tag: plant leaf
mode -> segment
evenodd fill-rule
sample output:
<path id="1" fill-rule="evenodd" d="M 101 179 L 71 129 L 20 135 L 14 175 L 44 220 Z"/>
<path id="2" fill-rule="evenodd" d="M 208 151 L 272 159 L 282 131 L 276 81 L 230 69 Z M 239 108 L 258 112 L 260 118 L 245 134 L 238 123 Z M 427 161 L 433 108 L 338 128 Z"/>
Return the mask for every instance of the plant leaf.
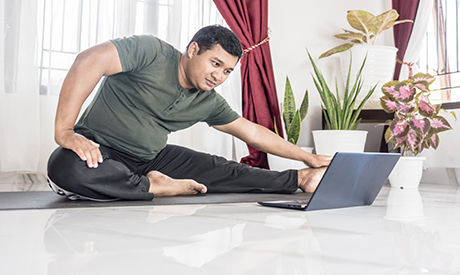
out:
<path id="1" fill-rule="evenodd" d="M 330 97 L 331 92 L 322 74 L 316 65 L 308 50 L 307 49 L 308 56 L 313 67 L 317 80 L 313 77 L 313 79 L 317 88 L 323 103 L 326 109 L 326 111 L 330 120 L 331 125 L 333 129 L 337 129 L 337 125 L 335 109 L 334 110 L 333 104 Z"/>
<path id="2" fill-rule="evenodd" d="M 430 145 L 435 149 L 437 149 L 439 145 L 439 138 L 438 134 L 434 134 L 430 137 L 429 141 Z"/>
<path id="3" fill-rule="evenodd" d="M 412 129 L 413 129 L 422 135 L 426 135 L 430 129 L 430 123 L 428 119 L 426 118 L 419 119 L 415 118 L 413 119 L 411 119 L 409 123 Z"/>
<path id="4" fill-rule="evenodd" d="M 388 143 L 392 141 L 393 139 L 392 131 L 391 130 L 389 126 L 386 131 L 384 136 L 385 138 L 386 143 Z"/>
<path id="5" fill-rule="evenodd" d="M 331 127 L 330 120 L 327 114 L 325 109 L 323 108 L 322 107 L 322 111 L 325 121 L 326 121 L 327 129 L 332 129 Z"/>
<path id="6" fill-rule="evenodd" d="M 369 36 L 369 26 L 374 19 L 376 17 L 371 13 L 366 11 L 360 10 L 350 10 L 348 11 L 347 12 L 347 20 L 351 27 L 362 32 L 367 36 Z"/>
<path id="7" fill-rule="evenodd" d="M 437 116 L 433 118 L 428 118 L 430 122 L 432 132 L 435 133 L 437 133 L 451 129 L 452 129 L 451 125 L 449 123 L 445 118 L 440 116 Z"/>
<path id="8" fill-rule="evenodd" d="M 410 126 L 409 128 L 409 123 L 403 120 L 393 120 L 393 121 L 389 127 L 392 133 L 392 136 L 396 138 L 400 138 L 404 136 L 408 133 Z"/>
<path id="9" fill-rule="evenodd" d="M 306 90 L 299 110 L 300 110 L 300 114 L 301 120 L 302 121 L 304 120 L 308 111 L 309 105 L 309 99 L 308 90 Z"/>
<path id="10" fill-rule="evenodd" d="M 421 142 L 420 136 L 418 135 L 416 131 L 412 130 L 409 130 L 407 133 L 406 137 L 407 137 L 405 142 L 406 144 L 412 152 L 416 155 L 419 153 L 418 150 L 419 143 Z"/>
<path id="11" fill-rule="evenodd" d="M 352 43 L 344 43 L 329 50 L 323 53 L 318 57 L 321 58 L 322 58 L 330 56 L 330 55 L 345 51 L 351 48 L 354 44 Z"/>
<path id="12" fill-rule="evenodd" d="M 380 103 L 384 111 L 388 113 L 392 113 L 396 111 L 397 109 L 397 103 L 389 98 L 385 95 L 380 98 Z"/>
<path id="13" fill-rule="evenodd" d="M 426 117 L 432 117 L 436 115 L 437 114 L 436 107 L 435 107 L 428 102 L 424 101 L 425 100 L 420 100 L 418 105 L 420 114 Z"/>
<path id="14" fill-rule="evenodd" d="M 399 15 L 396 10 L 392 9 L 391 9 L 379 15 L 375 16 L 369 25 L 370 32 L 377 36 L 378 35 L 385 30 L 386 30 L 394 26 L 397 19 L 398 19 Z"/>
<path id="15" fill-rule="evenodd" d="M 366 36 L 360 33 L 349 31 L 345 32 L 347 33 L 343 33 L 334 35 L 334 37 L 344 40 L 351 40 L 353 41 L 355 40 L 359 41 L 356 43 L 365 43 L 366 37 Z"/>
<path id="16" fill-rule="evenodd" d="M 412 100 L 416 94 L 416 90 L 413 86 L 413 81 L 411 80 L 406 80 L 402 81 L 392 81 L 385 83 L 382 87 L 382 92 L 387 96 L 394 101 L 408 102 Z"/>
<path id="17" fill-rule="evenodd" d="M 291 143 L 296 144 L 298 140 L 300 132 L 301 125 L 301 121 L 300 112 L 297 110 L 295 113 L 294 117 L 290 126 L 287 133 L 288 139 Z"/>
<path id="18" fill-rule="evenodd" d="M 286 77 L 285 92 L 284 96 L 283 109 L 283 117 L 285 125 L 286 131 L 287 132 L 294 117 L 296 110 L 295 102 L 293 93 L 290 82 L 288 77 Z"/>

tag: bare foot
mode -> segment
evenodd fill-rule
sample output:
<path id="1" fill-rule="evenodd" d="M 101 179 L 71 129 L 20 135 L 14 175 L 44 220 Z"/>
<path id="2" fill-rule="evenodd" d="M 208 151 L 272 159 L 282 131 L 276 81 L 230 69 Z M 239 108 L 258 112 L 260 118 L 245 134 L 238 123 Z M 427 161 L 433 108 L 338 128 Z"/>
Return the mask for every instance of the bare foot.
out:
<path id="1" fill-rule="evenodd" d="M 207 189 L 205 185 L 197 183 L 196 181 L 188 179 L 174 179 L 157 171 L 151 171 L 146 175 L 150 182 L 149 192 L 153 194 L 158 197 L 165 196 L 188 195 L 191 195 L 199 193 L 206 193 Z"/>
<path id="2" fill-rule="evenodd" d="M 328 167 L 323 167 L 319 168 L 308 168 L 302 169 L 298 171 L 298 185 L 304 192 L 308 192 L 310 193 L 314 192 L 318 185 L 327 168 Z"/>

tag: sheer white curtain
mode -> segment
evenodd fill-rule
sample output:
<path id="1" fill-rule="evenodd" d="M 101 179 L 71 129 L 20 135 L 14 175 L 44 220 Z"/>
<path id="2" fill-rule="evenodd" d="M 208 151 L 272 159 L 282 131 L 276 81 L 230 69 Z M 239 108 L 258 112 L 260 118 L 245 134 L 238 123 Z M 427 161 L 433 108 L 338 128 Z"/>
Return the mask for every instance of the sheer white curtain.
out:
<path id="1" fill-rule="evenodd" d="M 419 0 L 419 4 L 417 10 L 416 18 L 413 24 L 414 24 L 410 39 L 408 44 L 404 58 L 404 61 L 410 63 L 414 63 L 413 69 L 415 74 L 419 69 L 417 63 L 420 59 L 420 55 L 424 44 L 423 41 L 426 34 L 429 21 L 432 14 L 433 6 L 433 0 Z M 409 74 L 409 70 L 407 65 L 403 65 L 401 68 L 401 71 L 399 79 L 407 79 Z"/>
<path id="2" fill-rule="evenodd" d="M 17 0 L 13 1 L 3 0 L 0 4 L 0 95 L 0 171 L 22 170 L 35 171 L 39 160 L 40 144 L 40 105 L 38 89 L 38 74 L 36 54 L 37 36 L 37 0 Z"/>
<path id="3" fill-rule="evenodd" d="M 0 139 L 0 172 L 11 171 L 46 172 L 46 164 L 50 153 L 57 146 L 54 141 L 54 118 L 60 86 L 77 53 L 89 47 L 116 37 L 145 33 L 153 34 L 167 41 L 183 52 L 189 40 L 198 29 L 206 25 L 224 23 L 212 0 L 38 0 L 0 0 L 1 18 L 2 27 L 0 31 L 2 39 L 0 46 Z M 247 153 L 245 145 L 240 142 L 237 151 L 233 146 L 236 142 L 230 137 L 220 133 L 204 125 L 198 125 L 186 130 L 171 134 L 171 142 L 195 149 L 236 159 Z M 237 69 L 219 91 L 236 111 L 241 112 L 241 101 L 240 75 Z M 84 106 L 92 99 L 90 95 Z"/>

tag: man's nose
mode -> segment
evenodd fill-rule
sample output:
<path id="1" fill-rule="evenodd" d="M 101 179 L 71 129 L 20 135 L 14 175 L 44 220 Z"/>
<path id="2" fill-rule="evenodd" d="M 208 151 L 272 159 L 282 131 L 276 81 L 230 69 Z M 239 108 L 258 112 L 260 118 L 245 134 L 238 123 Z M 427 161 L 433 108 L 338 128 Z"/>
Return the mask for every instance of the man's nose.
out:
<path id="1" fill-rule="evenodd" d="M 214 81 L 216 82 L 220 82 L 223 78 L 223 72 L 219 70 L 214 71 L 211 75 L 212 76 Z"/>

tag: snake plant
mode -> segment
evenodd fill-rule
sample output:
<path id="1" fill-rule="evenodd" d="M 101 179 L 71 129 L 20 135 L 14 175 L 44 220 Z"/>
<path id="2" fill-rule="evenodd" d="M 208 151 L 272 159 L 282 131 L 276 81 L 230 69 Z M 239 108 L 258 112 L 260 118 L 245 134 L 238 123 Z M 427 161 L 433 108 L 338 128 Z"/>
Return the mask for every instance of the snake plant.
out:
<path id="1" fill-rule="evenodd" d="M 307 51 L 310 60 L 314 70 L 315 75 L 312 74 L 313 80 L 322 102 L 323 115 L 325 119 L 328 129 L 333 130 L 355 130 L 360 122 L 359 115 L 365 103 L 370 97 L 376 88 L 377 84 L 369 90 L 363 100 L 359 103 L 357 100 L 358 95 L 361 91 L 363 83 L 362 77 L 362 73 L 367 57 L 364 60 L 356 76 L 356 79 L 351 87 L 350 84 L 352 59 L 350 54 L 350 61 L 346 81 L 344 95 L 342 99 L 339 95 L 339 88 L 336 81 L 336 91 L 335 95 L 332 93 L 323 75 L 315 63 L 309 52 Z M 360 103 L 356 109 L 355 110 L 355 105 Z"/>
<path id="2" fill-rule="evenodd" d="M 296 109 L 295 99 L 290 82 L 288 77 L 286 77 L 286 81 L 284 97 L 282 115 L 287 136 L 287 140 L 295 145 L 297 143 L 300 133 L 301 127 L 301 123 L 306 116 L 308 109 L 309 102 L 308 95 L 308 89 L 305 93 L 301 104 L 300 109 Z M 277 129 L 276 120 L 274 124 L 276 134 L 279 134 Z"/>

